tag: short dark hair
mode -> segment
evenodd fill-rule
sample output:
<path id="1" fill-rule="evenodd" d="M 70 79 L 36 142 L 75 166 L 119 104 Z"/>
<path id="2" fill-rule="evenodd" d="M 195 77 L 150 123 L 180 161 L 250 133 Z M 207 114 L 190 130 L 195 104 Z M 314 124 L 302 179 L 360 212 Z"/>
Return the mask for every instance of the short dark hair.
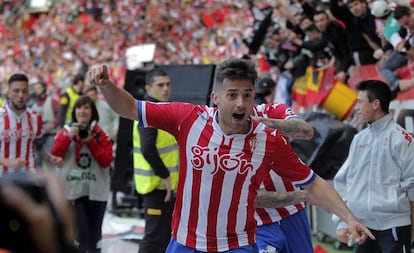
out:
<path id="1" fill-rule="evenodd" d="M 394 17 L 396 20 L 400 20 L 401 18 L 405 16 L 409 16 L 411 11 L 409 10 L 411 9 L 405 6 L 401 6 L 399 5 L 395 8 L 394 13 Z"/>
<path id="2" fill-rule="evenodd" d="M 73 79 L 73 84 L 76 84 L 80 81 L 84 81 L 85 79 L 84 75 L 79 73 L 80 74 L 76 74 Z"/>
<path id="3" fill-rule="evenodd" d="M 145 84 L 148 85 L 152 85 L 154 81 L 155 78 L 161 76 L 169 76 L 167 72 L 164 70 L 160 68 L 154 68 L 150 70 L 146 73 L 145 80 Z"/>
<path id="4" fill-rule="evenodd" d="M 255 84 L 258 76 L 255 65 L 253 61 L 248 59 L 241 59 L 233 58 L 224 61 L 217 65 L 215 76 L 214 87 L 216 91 L 220 89 L 223 85 L 225 81 L 244 80 L 251 80 L 253 87 Z"/>
<path id="5" fill-rule="evenodd" d="M 73 122 L 77 122 L 76 118 L 76 114 L 75 109 L 80 107 L 86 104 L 88 104 L 91 106 L 92 112 L 91 119 L 89 123 L 90 124 L 94 121 L 98 122 L 99 120 L 99 116 L 95 103 L 89 96 L 85 95 L 81 95 L 76 101 L 73 108 L 71 117 L 72 121 Z"/>
<path id="6" fill-rule="evenodd" d="M 322 10 L 318 10 L 313 13 L 313 17 L 315 17 L 317 15 L 321 15 L 322 14 L 328 17 L 329 17 L 328 12 L 324 9 L 320 9 Z"/>
<path id="7" fill-rule="evenodd" d="M 28 83 L 28 78 L 25 74 L 19 73 L 15 73 L 17 74 L 13 74 L 8 80 L 8 85 L 9 85 L 14 82 L 17 81 L 23 81 Z"/>
<path id="8" fill-rule="evenodd" d="M 378 80 L 363 80 L 356 87 L 358 91 L 367 91 L 368 101 L 371 102 L 376 99 L 379 99 L 382 111 L 388 113 L 389 111 L 389 106 L 391 99 L 392 95 L 390 87 L 385 82 Z"/>

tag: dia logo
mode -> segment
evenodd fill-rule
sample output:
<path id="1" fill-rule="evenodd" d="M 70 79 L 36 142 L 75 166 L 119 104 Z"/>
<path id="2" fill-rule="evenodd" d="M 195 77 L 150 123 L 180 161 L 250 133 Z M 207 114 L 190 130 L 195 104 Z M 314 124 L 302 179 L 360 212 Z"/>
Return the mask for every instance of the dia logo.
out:
<path id="1" fill-rule="evenodd" d="M 270 245 L 267 245 L 266 249 L 265 250 L 261 249 L 263 250 L 259 250 L 259 253 L 277 253 L 277 249 L 274 247 Z"/>

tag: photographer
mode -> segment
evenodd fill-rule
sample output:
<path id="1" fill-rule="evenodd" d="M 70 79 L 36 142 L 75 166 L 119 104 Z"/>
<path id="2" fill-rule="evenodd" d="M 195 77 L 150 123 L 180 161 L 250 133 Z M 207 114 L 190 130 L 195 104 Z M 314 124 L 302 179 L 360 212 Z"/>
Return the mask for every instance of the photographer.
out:
<path id="1" fill-rule="evenodd" d="M 64 198 L 64 194 L 62 181 L 55 173 L 48 173 L 35 175 L 37 180 L 41 180 L 45 188 L 47 197 L 50 202 L 38 202 L 25 191 L 17 181 L 13 180 L 3 180 L 0 185 L 0 201 L 2 205 L 6 206 L 8 210 L 12 210 L 12 213 L 16 213 L 26 222 L 28 234 L 30 242 L 24 241 L 24 238 L 13 238 L 7 242 L 10 246 L 8 249 L 15 250 L 29 247 L 28 244 L 34 247 L 22 252 L 55 253 L 76 253 L 77 251 L 71 244 L 74 240 L 74 225 L 73 214 L 68 206 L 68 201 Z M 28 183 L 34 183 L 35 178 L 27 178 Z M 53 204 L 53 210 L 51 209 L 49 204 Z M 56 227 L 58 222 L 62 227 Z M 2 238 L 4 241 L 7 236 Z M 6 213 L 2 213 L 3 217 Z M 6 242 L 2 242 L 3 246 Z"/>
<path id="2" fill-rule="evenodd" d="M 98 124 L 99 116 L 94 101 L 89 97 L 85 95 L 79 97 L 75 104 L 72 113 L 72 123 L 64 126 L 58 133 L 51 150 L 52 155 L 59 157 L 60 161 L 55 161 L 55 164 L 60 164 L 62 168 L 62 173 L 64 177 L 66 198 L 72 201 L 75 211 L 75 216 L 77 224 L 77 234 L 80 251 L 90 253 L 101 252 L 101 228 L 106 206 L 110 191 L 110 179 L 109 166 L 113 160 L 112 143 L 109 137 L 101 128 Z"/>

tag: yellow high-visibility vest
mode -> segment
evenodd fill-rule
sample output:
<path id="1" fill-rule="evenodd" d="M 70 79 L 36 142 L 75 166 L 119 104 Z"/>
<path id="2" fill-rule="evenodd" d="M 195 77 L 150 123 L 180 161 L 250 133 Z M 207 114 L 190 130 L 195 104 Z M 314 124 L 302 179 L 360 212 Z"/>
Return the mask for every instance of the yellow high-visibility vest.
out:
<path id="1" fill-rule="evenodd" d="M 132 134 L 133 142 L 133 153 L 134 175 L 135 188 L 138 193 L 142 194 L 146 194 L 156 189 L 166 189 L 161 183 L 162 179 L 160 177 L 156 176 L 153 170 L 141 152 L 141 142 L 138 129 L 138 121 L 134 121 Z M 178 176 L 178 164 L 179 158 L 177 142 L 172 135 L 162 130 L 158 129 L 157 132 L 156 147 L 161 159 L 170 172 L 171 184 L 171 189 L 174 190 L 177 188 Z"/>
<path id="2" fill-rule="evenodd" d="M 72 111 L 77 99 L 79 98 L 80 94 L 74 91 L 73 88 L 69 87 L 66 91 L 67 94 L 69 98 L 69 103 L 68 108 L 66 112 L 65 120 L 65 124 L 69 124 L 72 120 Z M 61 98 L 61 100 L 63 99 L 65 98 Z"/>

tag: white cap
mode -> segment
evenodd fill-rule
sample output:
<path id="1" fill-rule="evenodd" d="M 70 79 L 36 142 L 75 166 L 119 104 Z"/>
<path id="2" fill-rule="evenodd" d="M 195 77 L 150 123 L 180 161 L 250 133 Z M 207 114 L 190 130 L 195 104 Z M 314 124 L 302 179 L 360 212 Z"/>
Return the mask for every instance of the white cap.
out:
<path id="1" fill-rule="evenodd" d="M 383 0 L 377 0 L 373 2 L 372 3 L 370 7 L 371 9 L 371 14 L 378 18 L 384 17 L 384 16 L 388 15 L 391 11 L 391 9 L 387 1 Z"/>

